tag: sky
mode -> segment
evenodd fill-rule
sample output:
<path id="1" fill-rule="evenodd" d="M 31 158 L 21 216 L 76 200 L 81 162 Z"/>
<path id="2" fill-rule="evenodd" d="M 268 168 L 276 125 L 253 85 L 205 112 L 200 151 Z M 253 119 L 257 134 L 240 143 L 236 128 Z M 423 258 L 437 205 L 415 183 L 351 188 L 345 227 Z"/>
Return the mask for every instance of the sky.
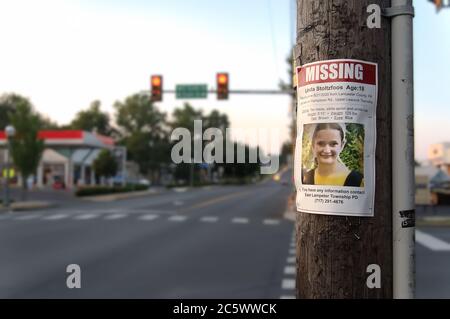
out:
<path id="1" fill-rule="evenodd" d="M 98 99 L 102 102 L 102 110 L 113 113 L 113 103 L 137 92 L 149 89 L 150 74 L 163 74 L 165 89 L 174 89 L 176 84 L 206 84 L 213 89 L 216 72 L 224 71 L 230 73 L 230 89 L 278 89 L 279 79 L 288 80 L 286 59 L 295 35 L 295 21 L 291 18 L 295 11 L 295 0 L 231 0 L 227 1 L 183 0 L 154 1 L 150 0 L 1 0 L 0 5 L 0 32 L 2 43 L 0 58 L 0 94 L 14 92 L 28 97 L 39 111 L 61 124 L 69 123 L 78 111 L 87 108 L 92 101 Z M 448 83 L 450 71 L 450 9 L 436 13 L 433 5 L 424 0 L 415 0 L 416 16 L 414 21 L 415 77 L 415 106 L 416 158 L 425 160 L 428 144 L 450 140 L 450 91 Z M 205 100 L 188 100 L 194 106 L 208 112 L 215 108 L 228 114 L 233 128 L 262 128 L 278 129 L 282 140 L 288 139 L 289 109 L 289 96 L 257 96 L 231 95 L 229 101 L 217 101 L 214 94 Z M 158 107 L 169 114 L 185 102 L 166 93 Z"/>

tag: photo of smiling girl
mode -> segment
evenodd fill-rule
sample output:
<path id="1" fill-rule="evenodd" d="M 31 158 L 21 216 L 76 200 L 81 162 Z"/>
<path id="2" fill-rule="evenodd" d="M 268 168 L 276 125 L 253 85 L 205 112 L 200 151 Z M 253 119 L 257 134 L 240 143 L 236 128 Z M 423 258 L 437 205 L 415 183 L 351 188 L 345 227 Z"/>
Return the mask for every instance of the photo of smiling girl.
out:
<path id="1" fill-rule="evenodd" d="M 318 124 L 308 124 L 304 126 L 304 133 L 312 130 L 311 125 L 315 126 L 313 133 L 308 146 L 304 145 L 303 148 L 307 152 L 302 161 L 303 168 L 302 171 L 302 183 L 312 185 L 326 185 L 356 187 L 364 187 L 364 183 L 363 174 L 354 169 L 350 169 L 345 165 L 340 156 L 346 145 L 346 126 L 342 123 L 320 123 Z M 363 154 L 357 154 L 356 161 L 363 157 Z M 312 165 L 308 165 L 308 156 L 310 161 L 312 160 Z"/>

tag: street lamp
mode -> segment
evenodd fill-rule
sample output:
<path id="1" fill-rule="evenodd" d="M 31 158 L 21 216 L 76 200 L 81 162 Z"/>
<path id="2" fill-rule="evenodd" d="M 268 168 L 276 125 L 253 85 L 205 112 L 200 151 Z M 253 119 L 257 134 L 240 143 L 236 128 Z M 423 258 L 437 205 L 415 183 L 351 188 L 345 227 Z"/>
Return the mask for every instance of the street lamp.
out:
<path id="1" fill-rule="evenodd" d="M 7 151 L 6 164 L 5 193 L 4 207 L 8 208 L 10 204 L 9 191 L 9 187 L 10 167 L 11 147 L 11 141 L 14 136 L 16 132 L 16 131 L 14 127 L 15 126 L 9 125 L 5 128 L 5 132 L 7 140 Z"/>

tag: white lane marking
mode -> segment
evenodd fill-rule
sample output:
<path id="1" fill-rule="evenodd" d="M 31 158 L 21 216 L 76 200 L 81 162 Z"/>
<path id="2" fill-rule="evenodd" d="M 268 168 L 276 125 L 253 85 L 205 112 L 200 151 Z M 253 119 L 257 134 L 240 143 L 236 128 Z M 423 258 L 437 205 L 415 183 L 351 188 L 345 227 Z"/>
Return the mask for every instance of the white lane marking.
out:
<path id="1" fill-rule="evenodd" d="M 283 295 L 279 298 L 282 299 L 295 299 L 297 298 L 293 295 Z"/>
<path id="2" fill-rule="evenodd" d="M 169 221 L 178 222 L 182 222 L 186 220 L 188 218 L 185 216 L 179 215 L 175 215 L 168 218 Z"/>
<path id="3" fill-rule="evenodd" d="M 450 251 L 450 244 L 429 234 L 423 232 L 418 230 L 417 229 L 415 234 L 416 238 L 416 242 L 417 242 L 426 247 L 434 251 Z"/>
<path id="4" fill-rule="evenodd" d="M 116 214 L 111 214 L 106 216 L 105 219 L 106 220 L 115 220 L 127 217 L 128 216 L 127 214 L 115 213 Z"/>
<path id="5" fill-rule="evenodd" d="M 296 255 L 296 249 L 289 249 L 289 254 L 294 255 Z"/>
<path id="6" fill-rule="evenodd" d="M 26 220 L 30 220 L 35 219 L 41 217 L 41 215 L 39 214 L 34 214 L 30 215 L 25 215 L 16 217 L 15 220 L 22 220 L 20 221 Z"/>
<path id="7" fill-rule="evenodd" d="M 295 289 L 295 279 L 283 279 L 282 282 L 282 289 Z"/>
<path id="8" fill-rule="evenodd" d="M 287 263 L 289 264 L 296 263 L 296 257 L 294 256 L 290 257 L 287 258 Z"/>
<path id="9" fill-rule="evenodd" d="M 212 216 L 206 216 L 204 217 L 203 217 L 199 220 L 202 222 L 206 222 L 213 223 L 218 221 L 218 217 Z"/>
<path id="10" fill-rule="evenodd" d="M 139 217 L 140 220 L 149 221 L 157 219 L 159 217 L 158 215 L 150 214 L 145 214 L 147 215 L 143 215 Z"/>
<path id="11" fill-rule="evenodd" d="M 294 266 L 286 266 L 284 269 L 284 274 L 289 275 L 295 275 L 296 273 L 296 267 Z"/>
<path id="12" fill-rule="evenodd" d="M 74 219 L 79 220 L 86 220 L 93 219 L 99 216 L 100 215 L 94 214 L 81 214 L 83 215 L 75 216 Z"/>
<path id="13" fill-rule="evenodd" d="M 249 222 L 248 218 L 245 218 L 237 217 L 232 219 L 232 223 L 245 224 L 247 224 Z"/>
<path id="14" fill-rule="evenodd" d="M 51 215 L 43 217 L 42 219 L 45 220 L 52 220 L 50 221 L 56 220 L 60 220 L 68 217 L 68 215 L 66 214 L 54 214 L 56 215 Z"/>
<path id="15" fill-rule="evenodd" d="M 292 248 L 296 248 L 296 243 L 295 242 L 291 242 L 290 247 Z"/>
<path id="16" fill-rule="evenodd" d="M 280 224 L 280 220 L 274 219 L 265 219 L 263 222 L 264 225 L 278 225 Z"/>
<path id="17" fill-rule="evenodd" d="M 176 206 L 180 206 L 184 205 L 184 201 L 179 200 L 175 200 L 174 202 L 173 200 L 173 205 Z"/>
<path id="18" fill-rule="evenodd" d="M 176 192 L 180 193 L 188 191 L 187 190 L 187 188 L 186 187 L 182 188 L 184 187 L 179 187 L 177 188 L 173 188 L 173 191 Z"/>

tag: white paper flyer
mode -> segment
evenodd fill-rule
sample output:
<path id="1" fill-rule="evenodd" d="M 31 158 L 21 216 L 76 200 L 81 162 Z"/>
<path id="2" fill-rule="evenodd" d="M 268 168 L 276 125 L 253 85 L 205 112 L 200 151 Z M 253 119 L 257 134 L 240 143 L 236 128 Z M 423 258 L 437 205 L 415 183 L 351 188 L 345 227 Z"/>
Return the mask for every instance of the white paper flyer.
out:
<path id="1" fill-rule="evenodd" d="M 298 211 L 319 214 L 351 216 L 373 216 L 375 189 L 376 106 L 377 102 L 377 64 L 360 60 L 340 59 L 314 62 L 297 68 L 297 132 L 294 175 L 297 192 L 296 202 Z"/>

